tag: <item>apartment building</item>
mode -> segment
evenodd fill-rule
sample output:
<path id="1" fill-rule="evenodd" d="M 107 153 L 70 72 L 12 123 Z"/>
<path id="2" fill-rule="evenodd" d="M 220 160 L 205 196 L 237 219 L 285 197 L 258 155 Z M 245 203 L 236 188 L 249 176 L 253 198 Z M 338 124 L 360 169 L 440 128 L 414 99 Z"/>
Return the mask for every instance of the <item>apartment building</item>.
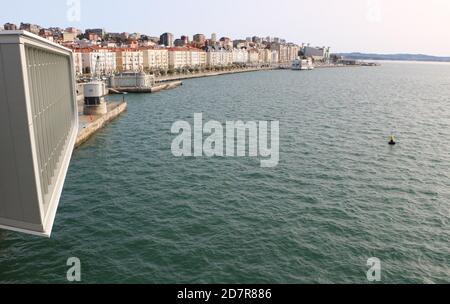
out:
<path id="1" fill-rule="evenodd" d="M 248 53 L 249 53 L 248 59 L 248 63 L 253 65 L 258 64 L 260 59 L 259 55 L 259 51 L 256 49 L 250 49 Z"/>
<path id="2" fill-rule="evenodd" d="M 280 45 L 277 45 L 276 49 L 278 52 L 279 59 L 279 63 L 285 63 L 289 62 L 288 50 L 288 46 L 283 44 L 278 44 Z"/>
<path id="3" fill-rule="evenodd" d="M 159 41 L 161 45 L 163 45 L 167 47 L 173 47 L 174 45 L 174 35 L 171 33 L 165 33 L 160 36 L 160 41 Z"/>
<path id="4" fill-rule="evenodd" d="M 160 69 L 167 70 L 169 67 L 169 53 L 167 49 L 146 49 L 142 51 L 143 53 L 143 62 L 144 70 L 149 70 Z"/>
<path id="5" fill-rule="evenodd" d="M 143 71 L 144 67 L 144 56 L 143 52 L 138 50 L 127 49 L 125 50 L 116 50 L 116 62 L 117 70 L 121 72 L 129 71 L 133 71 L 137 72 L 139 71 Z"/>
<path id="6" fill-rule="evenodd" d="M 175 69 L 180 68 L 192 67 L 205 66 L 207 63 L 207 56 L 205 51 L 196 48 L 178 47 L 168 49 L 169 64 L 169 68 Z"/>
<path id="7" fill-rule="evenodd" d="M 82 53 L 80 52 L 73 52 L 73 58 L 74 70 L 77 76 L 78 75 L 82 75 L 83 73 L 83 60 Z"/>
<path id="8" fill-rule="evenodd" d="M 211 67 L 220 66 L 228 66 L 233 64 L 233 51 L 229 51 L 224 49 L 220 49 L 210 48 L 207 53 L 207 65 Z"/>
<path id="9" fill-rule="evenodd" d="M 116 53 L 107 49 L 91 48 L 84 49 L 78 50 L 74 53 L 81 52 L 82 68 L 82 72 L 85 74 L 109 74 L 113 73 L 117 70 L 116 59 Z"/>
<path id="10" fill-rule="evenodd" d="M 259 51 L 259 63 L 268 64 L 272 64 L 272 51 L 268 49 L 262 49 L 260 50 Z"/>
<path id="11" fill-rule="evenodd" d="M 278 51 L 274 50 L 271 50 L 271 57 L 272 55 L 271 63 L 274 64 L 279 63 L 279 55 Z"/>
<path id="12" fill-rule="evenodd" d="M 288 44 L 287 47 L 287 61 L 293 61 L 297 59 L 299 55 L 300 48 L 298 45 L 292 44 Z"/>
<path id="13" fill-rule="evenodd" d="M 248 61 L 248 53 L 247 49 L 238 49 L 234 48 L 232 52 L 233 60 L 231 61 L 235 64 L 246 64 Z"/>
<path id="14" fill-rule="evenodd" d="M 308 45 L 303 48 L 303 52 L 305 56 L 314 58 L 313 59 L 313 60 L 318 61 L 328 61 L 330 58 L 330 48 L 324 47 L 318 48 L 320 47 L 311 47 Z"/>

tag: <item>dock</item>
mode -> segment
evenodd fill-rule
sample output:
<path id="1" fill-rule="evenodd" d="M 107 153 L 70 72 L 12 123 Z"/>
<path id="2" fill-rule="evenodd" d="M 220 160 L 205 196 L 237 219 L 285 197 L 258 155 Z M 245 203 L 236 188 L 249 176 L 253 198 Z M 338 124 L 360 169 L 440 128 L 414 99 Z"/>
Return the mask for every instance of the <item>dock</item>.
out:
<path id="1" fill-rule="evenodd" d="M 162 83 L 157 83 L 150 87 L 120 87 L 110 88 L 109 90 L 110 94 L 136 93 L 153 93 L 160 92 L 160 91 L 173 89 L 183 85 L 183 81 L 170 81 L 172 82 Z"/>
<path id="2" fill-rule="evenodd" d="M 83 115 L 79 115 L 79 130 L 74 149 L 76 150 L 92 137 L 93 135 L 127 110 L 127 103 L 123 101 L 121 102 L 111 102 L 107 105 L 108 109 L 108 113 L 104 115 L 90 116 Z"/>

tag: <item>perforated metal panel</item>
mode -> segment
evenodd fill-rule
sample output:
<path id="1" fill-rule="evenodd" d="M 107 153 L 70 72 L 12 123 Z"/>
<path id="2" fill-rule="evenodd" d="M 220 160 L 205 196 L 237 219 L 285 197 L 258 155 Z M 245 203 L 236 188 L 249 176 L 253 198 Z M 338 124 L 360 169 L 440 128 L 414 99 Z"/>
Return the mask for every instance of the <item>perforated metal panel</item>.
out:
<path id="1" fill-rule="evenodd" d="M 77 132 L 77 112 L 72 54 L 69 50 L 34 35 L 24 32 L 6 32 L 0 33 L 0 91 L 0 113 L 0 142 L 0 167 L 0 227 L 43 235 L 50 235 Z"/>

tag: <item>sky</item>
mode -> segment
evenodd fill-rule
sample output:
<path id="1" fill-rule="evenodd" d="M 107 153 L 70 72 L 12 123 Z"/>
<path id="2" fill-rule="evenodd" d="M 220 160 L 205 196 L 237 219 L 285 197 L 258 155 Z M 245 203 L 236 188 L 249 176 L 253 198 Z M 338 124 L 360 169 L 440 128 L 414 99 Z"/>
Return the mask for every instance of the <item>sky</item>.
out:
<path id="1" fill-rule="evenodd" d="M 137 0 L 58 0 L 21 1 L 0 0 L 0 25 L 9 22 L 17 23 L 24 22 L 35 23 L 45 27 L 56 26 L 65 27 L 74 26 L 82 29 L 99 27 L 111 32 L 138 32 L 156 37 L 165 32 L 171 32 L 177 37 L 183 35 L 206 34 L 217 33 L 218 38 L 225 36 L 235 39 L 257 36 L 264 37 L 268 36 L 286 38 L 289 42 L 302 43 L 310 43 L 316 46 L 330 46 L 334 52 L 407 53 L 450 56 L 450 0 L 262 0 L 173 0 L 169 1 Z"/>

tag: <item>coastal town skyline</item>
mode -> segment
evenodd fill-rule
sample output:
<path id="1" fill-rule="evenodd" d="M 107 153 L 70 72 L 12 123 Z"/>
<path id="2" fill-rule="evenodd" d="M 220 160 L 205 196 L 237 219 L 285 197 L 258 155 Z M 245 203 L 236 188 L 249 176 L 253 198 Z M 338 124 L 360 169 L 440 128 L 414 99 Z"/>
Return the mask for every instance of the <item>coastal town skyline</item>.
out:
<path id="1" fill-rule="evenodd" d="M 203 72 L 207 70 L 227 70 L 237 68 L 252 68 L 289 67 L 301 57 L 306 65 L 335 63 L 348 64 L 354 64 L 355 61 L 345 62 L 341 56 L 335 54 L 331 54 L 330 47 L 322 46 L 317 47 L 307 43 L 296 44 L 279 37 L 262 37 L 254 36 L 238 39 L 218 35 L 214 33 L 209 37 L 201 33 L 192 36 L 184 35 L 177 37 L 171 33 L 166 32 L 157 37 L 141 33 L 109 32 L 102 28 L 93 28 L 84 30 L 74 27 L 62 28 L 53 26 L 48 28 L 40 25 L 22 22 L 18 25 L 10 22 L 4 24 L 2 30 L 6 32 L 10 31 L 21 30 L 37 35 L 47 40 L 60 44 L 73 51 L 73 58 L 74 70 L 77 76 L 86 75 L 109 75 L 119 72 L 144 72 L 157 76 L 176 73 L 197 72 Z"/>
<path id="2" fill-rule="evenodd" d="M 118 1 L 97 1 L 90 3 L 79 1 L 81 11 L 79 20 L 68 20 L 67 15 L 68 5 L 77 1 L 64 1 L 50 0 L 46 2 L 53 8 L 50 12 L 36 3 L 31 3 L 24 9 L 18 9 L 14 3 L 6 5 L 0 18 L 2 24 L 8 22 L 18 23 L 25 22 L 40 24 L 45 27 L 53 26 L 85 28 L 104 28 L 112 32 L 137 32 L 153 35 L 169 32 L 176 36 L 189 35 L 201 32 L 207 35 L 214 33 L 233 38 L 244 38 L 248 36 L 283 36 L 288 41 L 299 43 L 307 41 L 317 46 L 332 46 L 337 53 L 357 52 L 387 54 L 405 53 L 444 56 L 450 55 L 450 43 L 448 39 L 441 39 L 447 35 L 445 28 L 441 26 L 450 12 L 450 4 L 441 0 L 433 0 L 433 5 L 424 6 L 418 1 L 400 1 L 393 3 L 382 0 L 357 1 L 347 0 L 338 5 L 332 1 L 321 0 L 312 7 L 303 1 L 281 1 L 276 7 L 259 5 L 254 1 L 246 1 L 242 3 L 226 2 L 219 6 L 200 0 L 188 3 L 177 1 L 171 4 L 153 3 L 135 0 L 120 11 L 120 18 L 110 18 L 119 6 Z M 279 15 L 284 16 L 275 23 L 269 21 Z M 351 13 L 344 8 L 348 5 L 352 6 Z M 258 10 L 251 9 L 255 4 Z M 417 19 L 417 14 L 423 17 Z"/>

